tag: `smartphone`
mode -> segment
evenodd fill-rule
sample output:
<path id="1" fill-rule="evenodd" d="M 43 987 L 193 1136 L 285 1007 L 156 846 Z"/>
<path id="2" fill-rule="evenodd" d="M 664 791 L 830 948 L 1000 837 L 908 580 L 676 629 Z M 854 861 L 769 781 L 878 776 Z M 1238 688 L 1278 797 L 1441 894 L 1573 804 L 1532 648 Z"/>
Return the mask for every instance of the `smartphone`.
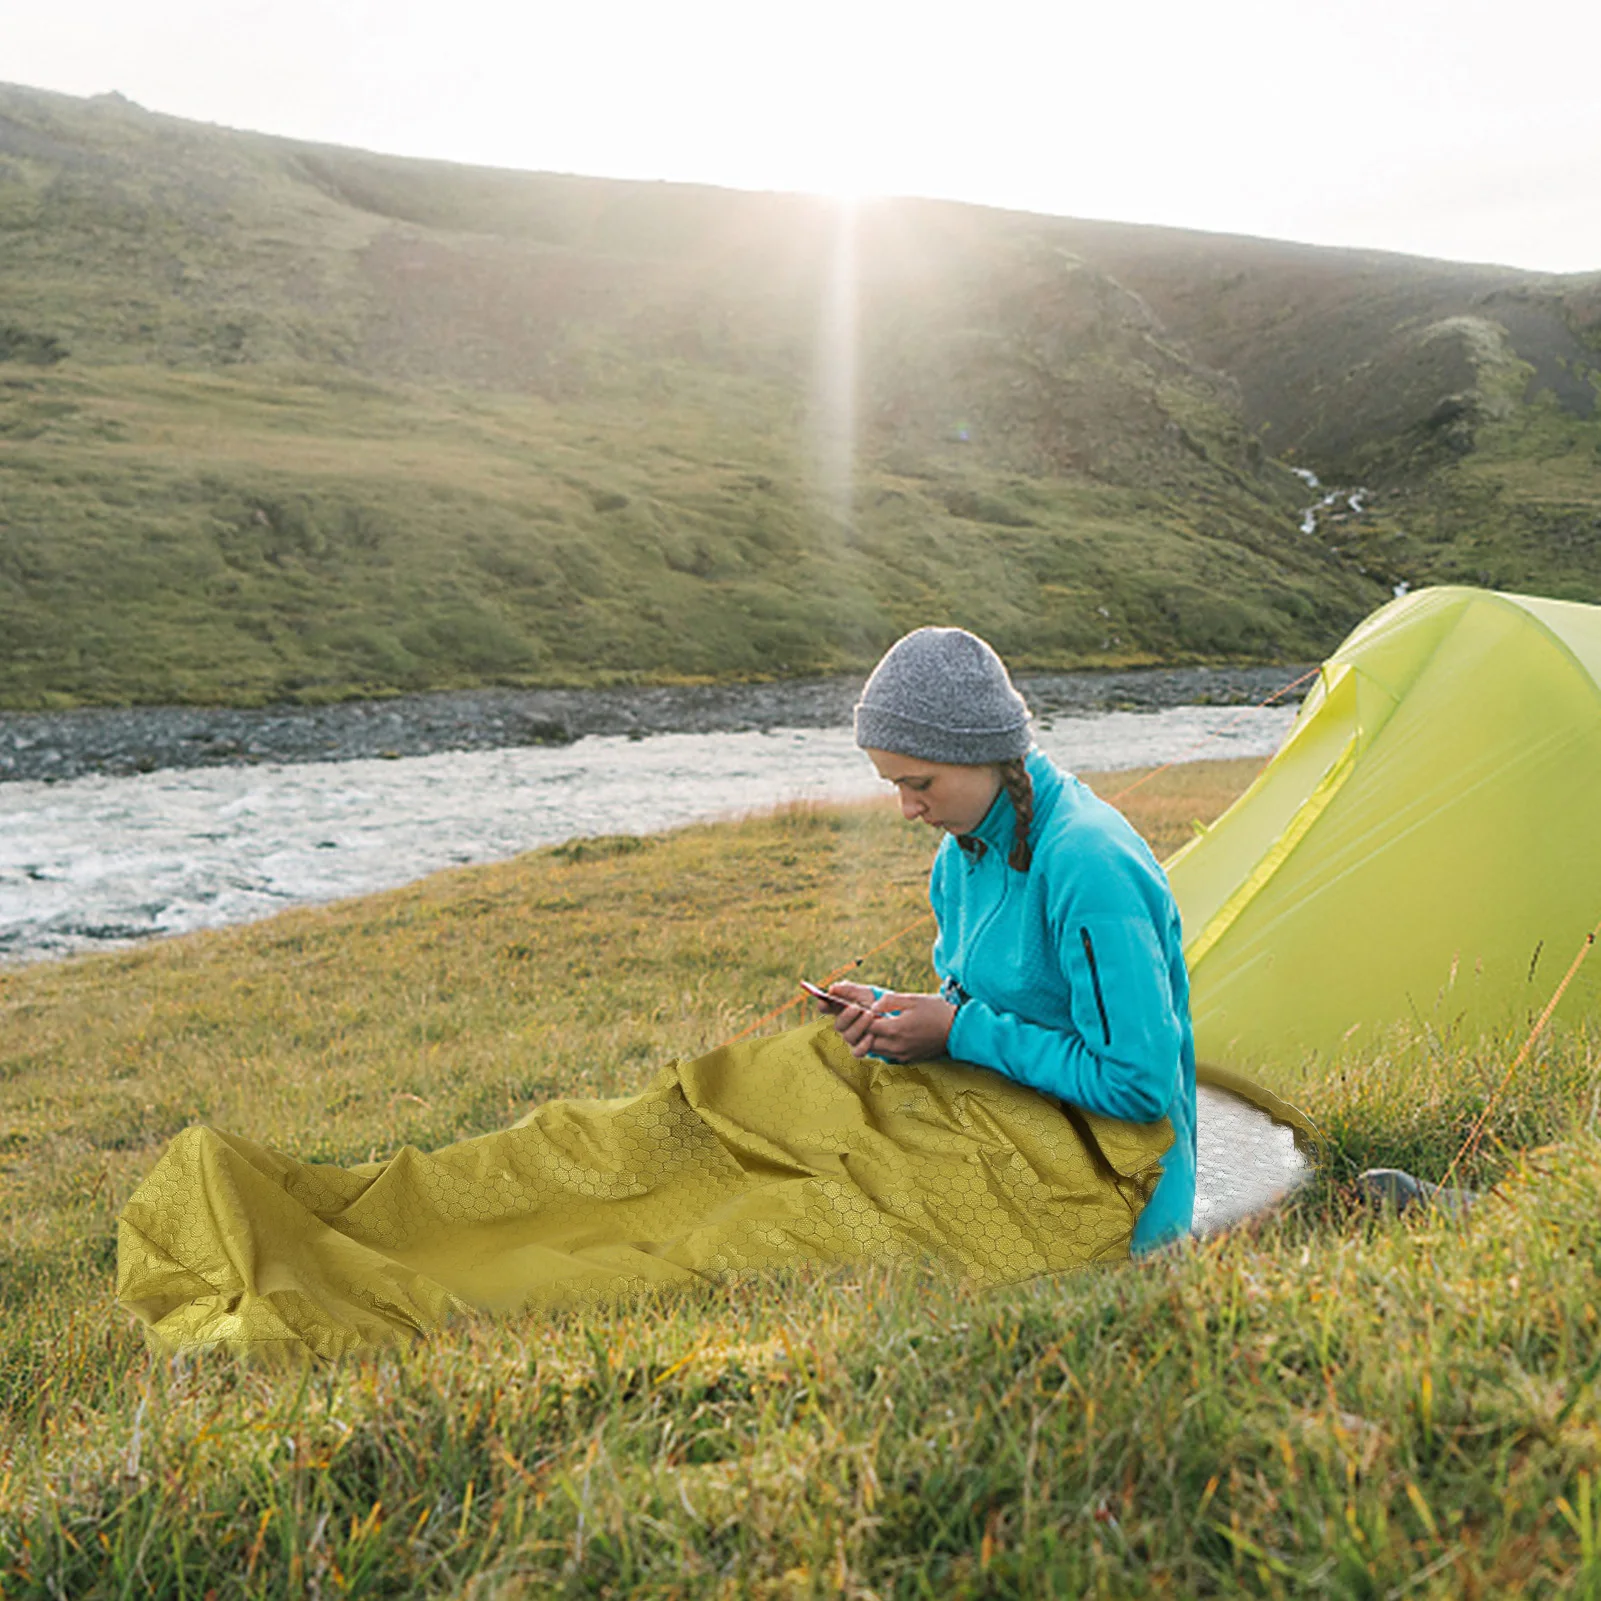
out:
<path id="1" fill-rule="evenodd" d="M 824 988 L 804 979 L 799 979 L 799 985 L 805 992 L 826 1005 L 838 1008 L 859 1004 L 834 995 Z"/>

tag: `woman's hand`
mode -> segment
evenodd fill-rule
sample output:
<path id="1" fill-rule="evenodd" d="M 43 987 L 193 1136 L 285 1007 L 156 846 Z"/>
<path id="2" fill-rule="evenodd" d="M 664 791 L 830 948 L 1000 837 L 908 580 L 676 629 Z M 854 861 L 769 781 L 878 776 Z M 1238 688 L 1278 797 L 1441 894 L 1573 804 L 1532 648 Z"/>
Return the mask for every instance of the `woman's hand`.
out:
<path id="1" fill-rule="evenodd" d="M 871 986 L 852 982 L 838 982 L 829 986 L 829 993 L 838 998 L 842 1009 L 832 1012 L 835 1029 L 858 1056 L 863 1055 L 868 1047 L 858 1048 L 859 1043 L 867 1037 L 872 1021 L 875 992 Z"/>
<path id="2" fill-rule="evenodd" d="M 909 1062 L 947 1055 L 947 1042 L 957 1008 L 937 994 L 909 994 L 891 993 L 881 996 L 870 1010 L 859 1014 L 851 1029 L 835 1024 L 858 1058 L 873 1053 L 895 1062 Z"/>

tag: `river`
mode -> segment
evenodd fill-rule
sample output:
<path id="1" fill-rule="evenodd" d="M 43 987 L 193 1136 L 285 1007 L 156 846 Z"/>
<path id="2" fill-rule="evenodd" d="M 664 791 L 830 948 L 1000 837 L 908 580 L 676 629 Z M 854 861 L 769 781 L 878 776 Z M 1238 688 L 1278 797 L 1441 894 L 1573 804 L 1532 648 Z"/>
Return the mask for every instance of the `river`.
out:
<path id="1" fill-rule="evenodd" d="M 453 865 L 489 861 L 582 835 L 647 832 L 807 799 L 853 798 L 883 791 L 845 726 L 583 737 L 564 745 L 441 751 L 419 756 L 184 767 L 122 777 L 100 772 L 69 780 L 0 782 L 0 961 L 30 961 L 259 918 L 285 907 L 368 893 Z M 1199 757 L 1265 756 L 1277 748 L 1294 717 L 1294 707 L 1175 706 L 1153 711 L 1046 717 L 1037 726 L 1039 742 L 1060 764 L 1081 771 L 1107 771 Z M 1228 1095 L 1202 1088 L 1195 1228 L 1204 1233 L 1258 1210 L 1301 1181 L 1308 1169 L 1289 1132 Z"/>
<path id="2" fill-rule="evenodd" d="M 422 756 L 168 769 L 125 777 L 98 774 L 62 782 L 20 781 L 0 785 L 0 960 L 26 961 L 259 918 L 292 905 L 322 902 L 399 885 L 444 867 L 499 859 L 575 837 L 646 832 L 801 800 L 860 797 L 884 790 L 843 726 L 736 732 L 587 737 L 565 746 L 438 752 Z M 1276 748 L 1294 715 L 1293 708 L 1190 707 L 1053 719 L 1039 725 L 1039 743 L 1063 765 L 1086 772 L 1118 769 L 1186 758 L 1266 755 Z"/>

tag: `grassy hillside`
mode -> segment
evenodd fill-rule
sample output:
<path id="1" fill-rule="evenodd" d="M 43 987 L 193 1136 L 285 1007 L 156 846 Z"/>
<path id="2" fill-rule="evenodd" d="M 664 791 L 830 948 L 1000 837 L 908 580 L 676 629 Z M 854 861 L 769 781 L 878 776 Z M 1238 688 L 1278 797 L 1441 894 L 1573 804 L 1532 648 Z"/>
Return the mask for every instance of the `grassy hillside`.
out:
<path id="1" fill-rule="evenodd" d="M 1303 659 L 1326 650 L 1398 580 L 1467 579 L 1601 598 L 1601 457 L 1591 377 L 1601 294 L 1585 281 L 1087 224 L 924 202 L 879 202 L 852 213 L 812 198 L 471 169 L 300 144 L 156 117 L 127 102 L 0 88 L 0 705 L 318 697 L 471 684 L 771 676 L 863 667 L 908 624 L 952 620 L 984 630 L 1018 663 L 1043 667 L 1202 659 Z M 1310 541 L 1297 531 L 1305 489 L 1275 456 L 1378 489 L 1368 515 Z"/>
<path id="2" fill-rule="evenodd" d="M 1257 500 L 1227 484 L 1202 492 L 1007 474 L 950 450 L 867 464 L 855 483 L 858 512 L 848 521 L 829 514 L 807 487 L 809 470 L 797 431 L 751 425 L 779 407 L 776 389 L 682 368 L 654 401 L 601 393 L 555 405 L 538 397 L 403 387 L 314 370 L 269 375 L 248 367 L 201 374 L 153 367 L 79 370 L 66 366 L 6 384 L 13 432 L 0 449 L 5 521 L 0 544 L 0 700 L 15 705 L 174 699 L 240 701 L 491 682 L 550 683 L 788 675 L 866 666 L 898 632 L 934 617 L 982 630 L 1020 666 L 1305 655 L 1351 620 L 1363 593 L 1323 551 L 1293 549 Z"/>
<path id="3" fill-rule="evenodd" d="M 830 299 L 841 241 L 837 209 L 814 200 L 487 172 L 307 147 L 154 117 L 126 104 L 3 90 L 0 102 L 0 415 L 0 703 L 271 698 L 473 683 L 770 675 L 864 666 L 907 624 L 939 618 L 983 628 L 1018 660 L 1040 666 L 1192 658 L 1304 657 L 1327 645 L 1377 598 L 1379 589 L 1293 532 L 1298 484 L 1260 456 L 1229 380 L 1191 361 L 1137 299 L 1033 230 L 962 208 L 884 208 L 861 219 L 848 304 Z M 857 462 L 850 485 L 840 475 L 840 394 L 853 396 Z M 854 383 L 827 369 L 830 352 L 854 350 Z M 858 330 L 854 343 L 830 336 L 829 317 Z"/>
<path id="4" fill-rule="evenodd" d="M 1459 582 L 1557 595 L 1592 602 L 1601 599 L 1601 272 L 1565 277 L 1165 230 L 1069 223 L 1063 238 L 1139 294 L 1197 356 L 1228 371 L 1239 382 L 1246 419 L 1283 460 L 1313 467 L 1330 483 L 1371 487 L 1362 514 L 1345 513 L 1323 527 L 1329 547 L 1386 582 Z"/>
<path id="5" fill-rule="evenodd" d="M 917 916 L 929 839 L 876 806 L 803 811 L 641 840 L 582 842 L 361 900 L 109 956 L 0 973 L 0 1591 L 8 1597 L 167 1595 L 774 1596 L 1590 1594 L 1601 1577 L 1594 1479 L 1601 1466 L 1595 1213 L 1601 1202 L 1594 1042 L 1564 1039 L 1541 1051 L 1502 1102 L 1467 1179 L 1504 1182 L 1462 1228 L 1435 1217 L 1401 1226 L 1354 1210 L 1342 1185 L 1361 1166 L 1392 1162 L 1438 1178 L 1505 1062 L 1504 1052 L 1395 1041 L 1384 1058 L 1337 1063 L 1303 1089 L 1330 1141 L 1316 1189 L 1295 1209 L 1187 1252 L 982 1294 L 938 1272 L 797 1274 L 545 1319 L 471 1319 L 403 1355 L 280 1376 L 223 1362 L 152 1362 L 111 1302 L 112 1219 L 171 1134 L 196 1117 L 319 1159 L 343 1162 L 501 1127 L 535 1099 L 632 1092 L 670 1055 L 704 1050 L 785 997 L 797 972 L 821 973 Z M 1245 786 L 1255 762 L 1172 769 L 1128 798 L 1129 813 L 1164 854 Z M 901 985 L 927 976 L 922 932 L 874 958 L 875 975 Z"/>

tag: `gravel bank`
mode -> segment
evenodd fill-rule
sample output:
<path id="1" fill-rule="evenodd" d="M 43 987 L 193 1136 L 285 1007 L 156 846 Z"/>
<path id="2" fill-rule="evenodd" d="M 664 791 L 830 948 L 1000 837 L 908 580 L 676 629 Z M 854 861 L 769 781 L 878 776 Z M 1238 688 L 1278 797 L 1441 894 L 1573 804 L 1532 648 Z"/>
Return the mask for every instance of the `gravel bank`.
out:
<path id="1" fill-rule="evenodd" d="M 429 694 L 315 707 L 282 706 L 254 709 L 187 707 L 90 708 L 56 713 L 0 713 L 0 780 L 54 780 L 248 763 L 287 763 L 428 755 L 442 751 L 567 744 L 589 735 L 644 735 L 828 727 L 847 723 L 862 682 L 855 677 L 768 684 L 592 690 L 482 690 Z M 1159 710 L 1182 705 L 1255 704 L 1307 670 L 1293 667 L 1152 669 L 1019 677 L 1019 686 L 1042 719 L 1115 710 Z"/>

